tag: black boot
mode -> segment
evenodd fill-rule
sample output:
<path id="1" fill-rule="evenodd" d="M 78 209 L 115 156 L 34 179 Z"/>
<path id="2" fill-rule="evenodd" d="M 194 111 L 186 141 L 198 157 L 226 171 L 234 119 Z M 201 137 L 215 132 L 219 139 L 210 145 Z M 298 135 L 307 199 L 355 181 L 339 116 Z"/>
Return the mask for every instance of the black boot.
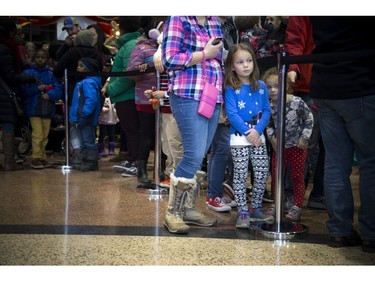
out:
<path id="1" fill-rule="evenodd" d="M 148 179 L 147 170 L 147 161 L 145 160 L 137 160 L 137 167 L 138 171 L 137 178 L 139 183 L 150 183 L 150 180 Z"/>
<path id="2" fill-rule="evenodd" d="M 165 175 L 166 165 L 166 161 L 167 159 L 165 154 L 163 152 L 160 160 L 160 181 L 164 181 L 166 179 Z"/>
<path id="3" fill-rule="evenodd" d="M 73 169 L 80 170 L 82 162 L 83 155 L 82 154 L 82 150 L 80 149 L 74 149 L 72 152 L 71 160 L 70 163 Z"/>
<path id="4" fill-rule="evenodd" d="M 84 151 L 83 155 L 82 162 L 80 169 L 82 171 L 95 171 L 99 169 L 98 160 L 98 152 L 95 148 L 95 150 L 90 150 Z"/>

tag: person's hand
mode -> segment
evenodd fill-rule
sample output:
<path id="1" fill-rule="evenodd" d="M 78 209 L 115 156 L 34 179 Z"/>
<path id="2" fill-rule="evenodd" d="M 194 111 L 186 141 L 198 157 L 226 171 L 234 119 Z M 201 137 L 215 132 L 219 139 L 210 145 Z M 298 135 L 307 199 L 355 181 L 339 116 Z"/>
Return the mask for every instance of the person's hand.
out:
<path id="1" fill-rule="evenodd" d="M 223 43 L 222 41 L 218 44 L 217 45 L 213 45 L 212 42 L 216 39 L 214 38 L 215 37 L 211 38 L 204 48 L 204 50 L 206 58 L 207 59 L 215 58 L 220 52 L 222 52 L 223 47 Z"/>
<path id="2" fill-rule="evenodd" d="M 228 118 L 225 118 L 224 124 L 225 126 L 229 126 L 230 124 L 230 122 Z"/>
<path id="3" fill-rule="evenodd" d="M 108 85 L 108 80 L 104 85 L 101 90 L 101 94 L 104 99 L 106 96 L 106 89 Z"/>
<path id="4" fill-rule="evenodd" d="M 152 97 L 153 90 L 147 89 L 149 90 L 145 90 L 144 93 L 145 97 L 146 95 L 146 98 L 151 99 Z"/>
<path id="5" fill-rule="evenodd" d="M 138 70 L 141 72 L 145 72 L 146 71 L 148 66 L 147 63 L 143 63 L 144 64 L 140 64 L 138 67 Z"/>
<path id="6" fill-rule="evenodd" d="M 77 127 L 81 128 L 87 125 L 87 118 L 83 117 L 82 117 L 78 120 L 77 125 Z"/>
<path id="7" fill-rule="evenodd" d="M 249 130 L 245 132 L 247 140 L 251 143 L 257 147 L 262 143 L 259 133 L 254 129 L 249 129 Z"/>
<path id="8" fill-rule="evenodd" d="M 297 145 L 297 147 L 304 150 L 307 149 L 308 145 L 308 140 L 301 138 L 299 138 Z"/>
<path id="9" fill-rule="evenodd" d="M 49 100 L 50 98 L 49 94 L 44 92 L 43 92 L 41 96 L 39 97 L 44 100 Z"/>
<path id="10" fill-rule="evenodd" d="M 65 44 L 68 46 L 73 46 L 74 44 L 74 42 L 75 36 L 71 35 L 73 36 L 67 36 L 65 39 Z"/>
<path id="11" fill-rule="evenodd" d="M 160 99 L 165 97 L 165 91 L 158 90 L 153 92 L 152 93 L 152 97 L 159 100 Z"/>
<path id="12" fill-rule="evenodd" d="M 160 56 L 154 59 L 154 65 L 156 70 L 160 73 L 164 71 L 164 66 L 163 68 L 161 56 Z"/>
<path id="13" fill-rule="evenodd" d="M 38 90 L 41 91 L 45 91 L 45 85 L 38 85 Z"/>
<path id="14" fill-rule="evenodd" d="M 276 137 L 272 137 L 270 140 L 270 143 L 274 151 L 276 151 L 277 147 L 277 141 Z"/>
<path id="15" fill-rule="evenodd" d="M 290 82 L 295 83 L 297 78 L 297 73 L 294 71 L 289 71 L 287 74 L 288 78 Z"/>

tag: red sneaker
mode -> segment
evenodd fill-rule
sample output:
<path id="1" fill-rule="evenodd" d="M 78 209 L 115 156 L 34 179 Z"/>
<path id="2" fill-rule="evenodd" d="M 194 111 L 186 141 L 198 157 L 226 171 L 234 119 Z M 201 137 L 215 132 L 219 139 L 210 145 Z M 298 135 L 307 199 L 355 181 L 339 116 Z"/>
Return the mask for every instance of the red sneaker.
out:
<path id="1" fill-rule="evenodd" d="M 168 177 L 167 176 L 165 180 L 160 182 L 159 184 L 161 187 L 168 188 L 170 187 L 170 178 Z"/>
<path id="2" fill-rule="evenodd" d="M 223 202 L 221 197 L 217 196 L 216 197 L 212 199 L 208 196 L 206 196 L 206 203 L 209 208 L 215 211 L 219 212 L 223 212 L 230 211 L 231 209 L 231 207 L 227 205 Z"/>

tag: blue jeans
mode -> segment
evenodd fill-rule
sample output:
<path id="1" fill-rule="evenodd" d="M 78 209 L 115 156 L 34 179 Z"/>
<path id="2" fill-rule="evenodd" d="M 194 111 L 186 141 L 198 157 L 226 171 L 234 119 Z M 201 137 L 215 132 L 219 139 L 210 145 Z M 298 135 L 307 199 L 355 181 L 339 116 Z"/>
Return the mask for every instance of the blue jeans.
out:
<path id="1" fill-rule="evenodd" d="M 182 177 L 190 179 L 193 178 L 196 173 L 201 167 L 204 157 L 210 146 L 218 124 L 220 109 L 220 104 L 217 104 L 212 117 L 208 119 L 202 116 L 197 113 L 199 104 L 199 101 L 180 97 L 174 94 L 170 94 L 170 102 L 173 114 L 177 123 L 181 136 L 183 147 L 183 159 L 177 164 L 174 175 L 177 177 Z"/>
<path id="2" fill-rule="evenodd" d="M 334 100 L 316 99 L 315 102 L 318 108 L 319 119 L 323 141 L 325 148 L 325 172 L 324 179 L 325 201 L 329 217 L 326 225 L 329 230 L 331 236 L 347 236 L 352 234 L 353 230 L 353 226 L 354 204 L 350 177 L 352 169 L 354 150 L 357 156 L 359 165 L 359 191 L 361 204 L 358 214 L 358 221 L 361 233 L 362 239 L 371 240 L 375 239 L 375 146 L 371 143 L 375 138 L 375 95 L 343 100 Z"/>
<path id="3" fill-rule="evenodd" d="M 97 150 L 97 147 L 95 143 L 96 138 L 95 133 L 95 128 L 97 127 L 91 126 L 87 126 L 80 128 L 71 125 L 70 130 L 70 137 L 69 135 L 70 143 L 71 147 L 75 150 L 77 149 L 86 150 Z"/>
<path id="4" fill-rule="evenodd" d="M 230 156 L 230 144 L 229 146 L 230 139 L 229 126 L 224 126 L 224 124 L 218 124 L 218 126 L 211 145 L 210 156 L 208 162 L 208 170 L 207 168 L 208 178 L 207 194 L 210 198 L 214 198 L 216 196 L 222 197 L 223 193 L 223 181 L 228 159 Z"/>

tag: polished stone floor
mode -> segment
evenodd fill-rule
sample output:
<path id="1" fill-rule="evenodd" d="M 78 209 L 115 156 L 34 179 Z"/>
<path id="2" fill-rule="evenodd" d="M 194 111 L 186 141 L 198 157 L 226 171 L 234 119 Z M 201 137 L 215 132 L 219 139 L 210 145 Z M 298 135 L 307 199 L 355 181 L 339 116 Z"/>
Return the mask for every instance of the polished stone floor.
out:
<path id="1" fill-rule="evenodd" d="M 159 266 L 167 265 L 216 266 L 270 266 L 301 266 L 322 265 L 326 266 L 375 265 L 375 255 L 362 252 L 361 247 L 345 248 L 331 248 L 327 246 L 328 234 L 325 224 L 328 214 L 323 210 L 304 208 L 301 222 L 298 226 L 304 227 L 307 231 L 302 234 L 298 231 L 287 239 L 269 238 L 264 230 L 239 230 L 235 228 L 236 212 L 218 213 L 208 209 L 204 201 L 204 189 L 198 199 L 198 206 L 206 214 L 220 219 L 217 227 L 192 227 L 187 235 L 172 235 L 164 228 L 162 223 L 168 199 L 168 192 L 153 193 L 139 188 L 136 178 L 126 178 L 112 171 L 113 162 L 106 158 L 100 159 L 100 170 L 93 172 L 83 172 L 60 168 L 65 164 L 64 155 L 53 153 L 48 160 L 55 165 L 51 168 L 39 170 L 30 168 L 30 158 L 26 159 L 24 171 L 0 172 L 0 265 L 86 265 Z M 354 165 L 352 178 L 357 212 L 359 207 L 358 190 L 358 170 Z M 153 175 L 152 159 L 150 157 L 149 176 Z M 307 188 L 305 204 L 311 187 Z"/>

